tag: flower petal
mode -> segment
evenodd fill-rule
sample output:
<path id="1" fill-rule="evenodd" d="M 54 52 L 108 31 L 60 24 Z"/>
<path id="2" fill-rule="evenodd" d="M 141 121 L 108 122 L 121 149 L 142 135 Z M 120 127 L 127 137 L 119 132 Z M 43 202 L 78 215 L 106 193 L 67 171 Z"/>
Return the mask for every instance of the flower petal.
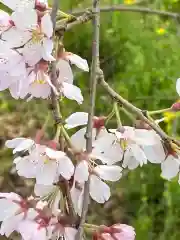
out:
<path id="1" fill-rule="evenodd" d="M 90 178 L 90 195 L 92 199 L 99 203 L 103 203 L 107 201 L 110 197 L 110 189 L 108 185 L 102 181 L 96 176 L 95 175 L 91 175 Z"/>
<path id="2" fill-rule="evenodd" d="M 71 160 L 66 156 L 62 157 L 64 158 L 59 159 L 59 162 L 58 171 L 66 180 L 70 180 L 70 179 L 74 173 L 74 166 Z"/>
<path id="3" fill-rule="evenodd" d="M 68 62 L 62 59 L 59 59 L 58 63 L 57 64 L 57 69 L 59 69 L 59 71 L 58 82 L 61 83 L 66 82 L 70 84 L 73 84 L 73 75 L 72 70 Z"/>
<path id="4" fill-rule="evenodd" d="M 69 60 L 71 64 L 75 64 L 76 66 L 84 71 L 90 72 L 89 71 L 89 67 L 87 62 L 88 61 L 75 54 L 69 54 L 66 56 L 66 60 L 67 59 Z"/>
<path id="5" fill-rule="evenodd" d="M 180 165 L 178 161 L 171 155 L 169 155 L 165 161 L 161 164 L 161 169 L 162 171 L 161 176 L 166 179 L 169 180 L 170 180 L 176 176 L 180 170 Z"/>
<path id="6" fill-rule="evenodd" d="M 109 181 L 118 181 L 122 176 L 122 168 L 119 166 L 112 166 L 100 165 L 96 167 L 95 166 L 94 170 L 100 177 L 101 179 Z"/>
<path id="7" fill-rule="evenodd" d="M 7 140 L 5 143 L 5 146 L 9 148 L 16 148 L 21 142 L 22 144 L 22 140 L 23 141 L 27 138 L 15 138 L 11 140 Z"/>
<path id="8" fill-rule="evenodd" d="M 48 13 L 44 15 L 41 20 L 41 28 L 43 33 L 49 38 L 51 38 L 53 34 L 53 26 L 50 15 Z"/>
<path id="9" fill-rule="evenodd" d="M 35 9 L 31 9 L 27 8 L 25 9 L 18 9 L 17 11 L 13 12 L 11 16 L 12 20 L 17 28 L 21 30 L 27 30 L 36 29 L 38 21 L 38 18 L 37 13 Z"/>
<path id="10" fill-rule="evenodd" d="M 64 157 L 65 155 L 65 153 L 61 151 L 57 151 L 49 148 L 46 148 L 45 152 L 46 150 L 46 154 L 49 158 L 54 159 L 59 159 Z"/>
<path id="11" fill-rule="evenodd" d="M 78 112 L 74 113 L 68 117 L 65 121 L 66 123 L 65 128 L 69 129 L 79 126 L 86 125 L 88 120 L 88 113 L 84 112 Z"/>
<path id="12" fill-rule="evenodd" d="M 71 100 L 73 100 L 77 101 L 78 104 L 82 104 L 83 100 L 83 98 L 80 88 L 76 87 L 75 85 L 64 82 L 63 83 L 63 92 L 64 96 Z"/>
<path id="13" fill-rule="evenodd" d="M 74 177 L 75 181 L 80 182 L 78 183 L 83 183 L 88 180 L 89 174 L 88 165 L 87 161 L 83 161 L 85 160 L 82 161 L 78 164 L 77 165 L 75 171 Z"/>

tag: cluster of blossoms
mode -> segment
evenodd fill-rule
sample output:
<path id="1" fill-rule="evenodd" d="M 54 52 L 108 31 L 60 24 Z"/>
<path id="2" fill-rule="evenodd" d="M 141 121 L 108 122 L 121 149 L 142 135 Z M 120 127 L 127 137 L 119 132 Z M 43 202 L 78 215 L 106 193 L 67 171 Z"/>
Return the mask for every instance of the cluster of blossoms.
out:
<path id="1" fill-rule="evenodd" d="M 113 129 L 108 129 L 105 123 L 108 117 L 94 117 L 92 133 L 92 152 L 86 152 L 86 136 L 88 117 L 88 112 L 76 112 L 69 116 L 60 126 L 64 134 L 65 146 L 61 150 L 57 141 L 42 142 L 42 139 L 17 138 L 6 141 L 5 146 L 13 150 L 15 167 L 18 175 L 25 178 L 34 179 L 35 183 L 33 195 L 25 199 L 14 193 L 0 193 L 0 222 L 1 220 L 0 234 L 8 237 L 15 231 L 20 234 L 23 240 L 44 240 L 64 238 L 74 240 L 77 232 L 78 223 L 70 218 L 71 212 L 68 199 L 70 197 L 75 216 L 81 216 L 83 205 L 85 183 L 89 180 L 89 193 L 92 200 L 102 204 L 109 200 L 111 193 L 108 182 L 116 182 L 121 178 L 125 169 L 132 170 L 149 162 L 161 164 L 162 176 L 169 180 L 180 173 L 180 161 L 179 150 L 176 145 L 168 144 L 152 129 L 123 126 Z M 3 4 L 10 8 L 12 14 L 0 11 L 0 91 L 8 89 L 15 99 L 49 98 L 52 92 L 58 97 L 64 96 L 81 104 L 84 100 L 79 88 L 73 84 L 73 73 L 71 68 L 73 64 L 85 72 L 90 71 L 86 60 L 73 53 L 66 52 L 64 48 L 58 49 L 57 53 L 53 54 L 53 26 L 50 14 L 51 10 L 46 1 L 24 0 L 2 0 Z M 93 237 L 94 239 L 135 240 L 135 233 L 132 227 L 122 224 L 115 224 L 110 227 L 102 226 L 96 227 Z M 54 61 L 56 66 L 56 83 L 51 82 L 50 65 Z M 176 84 L 177 91 L 180 95 L 180 79 Z M 78 128 L 73 135 L 69 136 L 69 132 L 73 131 Z M 69 188 L 69 197 L 66 191 L 66 183 Z M 176 109 L 177 105 L 172 107 Z"/>
<path id="2" fill-rule="evenodd" d="M 79 103 L 82 103 L 83 99 L 80 89 L 73 85 L 73 76 L 70 64 L 74 64 L 84 71 L 89 71 L 87 61 L 74 54 L 65 51 L 64 49 L 59 52 L 56 59 L 52 56 L 53 46 L 53 42 L 52 38 L 53 34 L 53 27 L 50 14 L 50 11 L 46 2 L 32 0 L 26 1 L 15 0 L 11 1 L 4 0 L 1 2 L 9 7 L 12 11 L 11 15 L 3 11 L 0 11 L 0 73 L 1 77 L 0 82 L 0 90 L 9 89 L 13 98 L 25 98 L 32 99 L 33 97 L 46 99 L 50 96 L 51 90 L 56 94 L 75 100 Z M 58 79 L 56 86 L 54 86 L 49 77 L 49 63 L 56 60 L 57 61 Z"/>

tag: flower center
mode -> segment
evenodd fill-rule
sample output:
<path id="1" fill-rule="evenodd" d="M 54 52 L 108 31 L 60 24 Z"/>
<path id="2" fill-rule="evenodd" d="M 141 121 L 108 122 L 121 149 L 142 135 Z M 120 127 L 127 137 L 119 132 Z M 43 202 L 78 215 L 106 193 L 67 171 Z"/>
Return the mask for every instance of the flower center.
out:
<path id="1" fill-rule="evenodd" d="M 38 29 L 32 30 L 32 41 L 35 45 L 35 43 L 40 43 L 43 39 L 44 35 L 41 31 L 39 27 L 36 28 Z"/>

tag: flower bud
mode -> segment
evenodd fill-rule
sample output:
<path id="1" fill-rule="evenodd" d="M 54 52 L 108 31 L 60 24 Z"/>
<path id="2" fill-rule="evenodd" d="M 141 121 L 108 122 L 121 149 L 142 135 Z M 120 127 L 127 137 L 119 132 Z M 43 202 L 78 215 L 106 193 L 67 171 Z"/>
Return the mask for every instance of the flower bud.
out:
<path id="1" fill-rule="evenodd" d="M 97 129 L 99 129 L 103 127 L 104 127 L 105 123 L 105 119 L 107 118 L 104 117 L 94 117 L 93 120 L 93 127 Z"/>
<path id="2" fill-rule="evenodd" d="M 171 108 L 172 110 L 176 112 L 179 111 L 180 111 L 180 101 L 176 102 L 171 106 Z"/>

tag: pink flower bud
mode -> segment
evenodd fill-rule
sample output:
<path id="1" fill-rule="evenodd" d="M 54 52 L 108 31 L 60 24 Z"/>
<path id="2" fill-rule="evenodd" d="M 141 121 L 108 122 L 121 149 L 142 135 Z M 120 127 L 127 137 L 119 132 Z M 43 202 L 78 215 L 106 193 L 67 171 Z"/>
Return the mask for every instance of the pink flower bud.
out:
<path id="1" fill-rule="evenodd" d="M 179 101 L 175 103 L 171 106 L 171 109 L 176 112 L 179 111 L 180 111 L 180 101 Z"/>
<path id="2" fill-rule="evenodd" d="M 105 119 L 107 118 L 104 117 L 94 117 L 93 122 L 93 127 L 97 129 L 99 129 L 103 127 L 104 127 L 105 123 Z"/>

